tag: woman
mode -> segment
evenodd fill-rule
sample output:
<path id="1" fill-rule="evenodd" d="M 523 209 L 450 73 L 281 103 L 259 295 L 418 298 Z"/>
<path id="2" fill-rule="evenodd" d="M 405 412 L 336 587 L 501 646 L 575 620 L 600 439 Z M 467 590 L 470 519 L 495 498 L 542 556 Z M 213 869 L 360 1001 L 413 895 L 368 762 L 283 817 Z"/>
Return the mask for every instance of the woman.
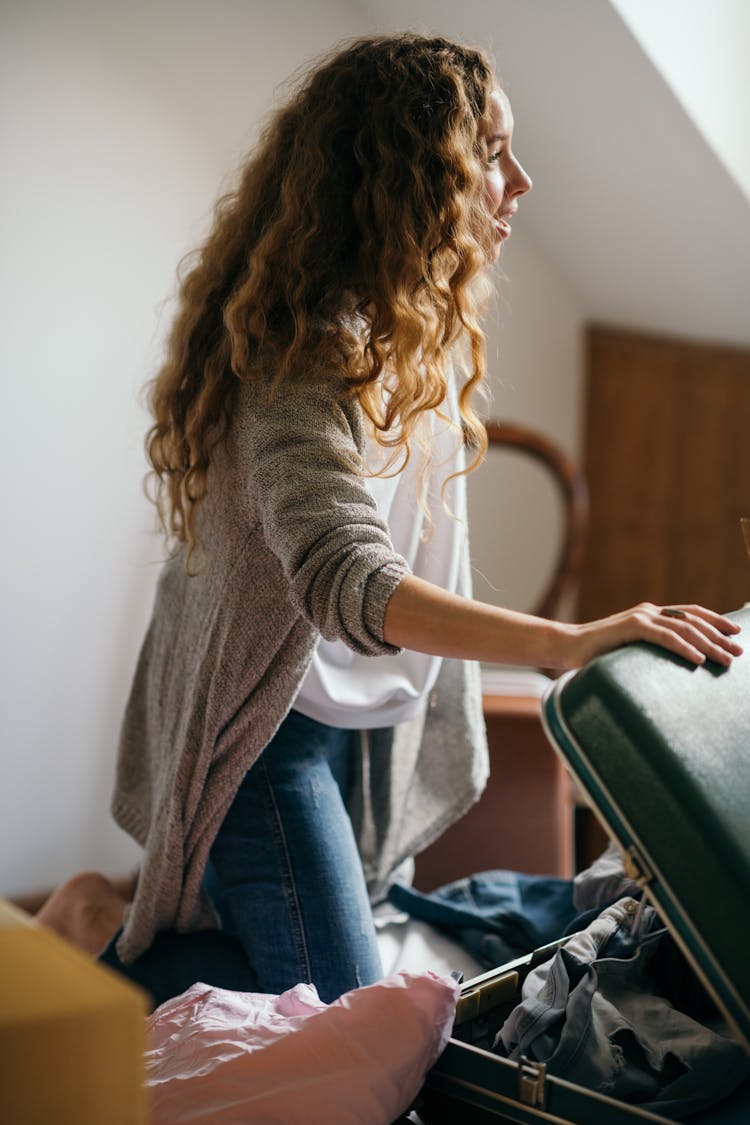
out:
<path id="1" fill-rule="evenodd" d="M 487 442 L 470 400 L 486 374 L 480 320 L 484 271 L 498 256 L 529 179 L 513 154 L 511 109 L 483 53 L 440 40 L 408 35 L 355 42 L 315 69 L 268 126 L 235 191 L 220 201 L 213 229 L 184 281 L 166 362 L 152 385 L 148 447 L 162 519 L 176 549 L 163 571 L 124 720 L 113 809 L 116 819 L 145 849 L 137 890 L 123 930 L 103 958 L 147 984 L 158 1001 L 195 980 L 275 992 L 310 979 L 326 1001 L 381 974 L 368 896 L 382 892 L 395 865 L 427 844 L 479 797 L 487 770 L 476 660 L 570 669 L 611 647 L 644 638 L 692 660 L 727 663 L 739 652 L 733 624 L 703 608 L 641 606 L 605 620 L 575 627 L 483 605 L 469 599 L 464 476 L 481 458 Z"/>

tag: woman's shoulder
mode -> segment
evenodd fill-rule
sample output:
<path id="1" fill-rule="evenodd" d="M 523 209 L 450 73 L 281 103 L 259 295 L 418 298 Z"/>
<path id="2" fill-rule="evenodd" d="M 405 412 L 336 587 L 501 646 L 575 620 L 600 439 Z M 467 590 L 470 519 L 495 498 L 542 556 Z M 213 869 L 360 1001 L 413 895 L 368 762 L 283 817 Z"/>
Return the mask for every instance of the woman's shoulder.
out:
<path id="1" fill-rule="evenodd" d="M 331 434 L 343 429 L 351 430 L 357 442 L 363 429 L 362 411 L 357 394 L 341 370 L 332 364 L 312 363 L 304 371 L 292 372 L 279 381 L 274 380 L 272 372 L 258 360 L 248 378 L 242 380 L 236 397 L 233 421 L 244 427 L 252 426 L 253 430 L 287 428 L 293 433 L 304 427 L 311 433 Z"/>

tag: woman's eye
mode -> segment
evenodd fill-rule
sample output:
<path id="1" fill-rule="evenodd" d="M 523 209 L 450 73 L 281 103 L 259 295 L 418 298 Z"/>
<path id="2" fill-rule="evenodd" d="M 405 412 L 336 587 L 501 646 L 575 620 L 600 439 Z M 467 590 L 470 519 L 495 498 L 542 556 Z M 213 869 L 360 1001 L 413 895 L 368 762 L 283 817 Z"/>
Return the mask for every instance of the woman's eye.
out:
<path id="1" fill-rule="evenodd" d="M 501 148 L 488 156 L 488 163 L 492 164 L 498 162 L 502 154 Z"/>

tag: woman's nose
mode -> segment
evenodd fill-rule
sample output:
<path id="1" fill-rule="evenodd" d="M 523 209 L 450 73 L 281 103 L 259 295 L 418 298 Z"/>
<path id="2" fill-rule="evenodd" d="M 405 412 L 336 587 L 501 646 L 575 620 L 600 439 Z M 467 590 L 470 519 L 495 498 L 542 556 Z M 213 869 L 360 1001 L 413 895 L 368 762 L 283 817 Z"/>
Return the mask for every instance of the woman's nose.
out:
<path id="1" fill-rule="evenodd" d="M 531 190 L 533 184 L 531 179 L 521 164 L 516 160 L 516 166 L 512 180 L 511 193 L 515 197 L 526 193 Z"/>

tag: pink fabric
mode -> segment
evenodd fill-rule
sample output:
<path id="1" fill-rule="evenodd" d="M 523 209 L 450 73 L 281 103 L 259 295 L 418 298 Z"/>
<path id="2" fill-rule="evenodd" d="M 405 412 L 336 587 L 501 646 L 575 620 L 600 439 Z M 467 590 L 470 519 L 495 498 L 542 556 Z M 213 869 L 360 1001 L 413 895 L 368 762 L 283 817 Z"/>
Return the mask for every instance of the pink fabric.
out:
<path id="1" fill-rule="evenodd" d="M 153 1125 L 251 1125 L 318 1125 L 390 1125 L 413 1101 L 426 1073 L 447 1042 L 453 1022 L 459 987 L 450 977 L 399 972 L 374 985 L 349 992 L 329 1006 L 320 1001 L 314 986 L 301 984 L 279 996 L 232 992 L 199 984 L 157 1009 L 147 1021 L 146 1071 Z"/>

